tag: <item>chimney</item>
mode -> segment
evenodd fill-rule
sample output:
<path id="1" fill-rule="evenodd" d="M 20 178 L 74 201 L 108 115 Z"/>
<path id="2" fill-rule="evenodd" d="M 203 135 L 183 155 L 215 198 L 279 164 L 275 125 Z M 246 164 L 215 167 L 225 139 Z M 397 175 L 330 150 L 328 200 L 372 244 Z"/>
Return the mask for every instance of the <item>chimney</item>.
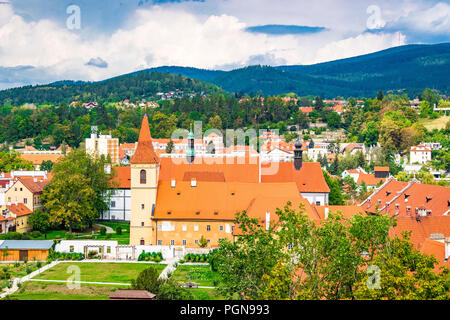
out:
<path id="1" fill-rule="evenodd" d="M 303 151 L 302 150 L 302 144 L 300 141 L 300 139 L 298 139 L 295 145 L 294 156 L 294 166 L 295 170 L 299 171 L 302 167 L 302 161 L 303 163 L 302 155 Z"/>
<path id="2" fill-rule="evenodd" d="M 265 218 L 266 226 L 266 230 L 269 230 L 270 226 L 270 212 L 266 212 L 266 220 Z"/>

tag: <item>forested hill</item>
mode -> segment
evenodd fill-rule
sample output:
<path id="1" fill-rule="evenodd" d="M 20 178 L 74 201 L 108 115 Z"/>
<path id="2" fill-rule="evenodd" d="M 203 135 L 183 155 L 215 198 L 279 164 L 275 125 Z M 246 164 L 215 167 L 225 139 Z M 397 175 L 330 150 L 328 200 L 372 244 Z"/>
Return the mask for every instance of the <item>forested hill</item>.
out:
<path id="1" fill-rule="evenodd" d="M 115 102 L 130 99 L 152 98 L 159 92 L 168 92 L 177 89 L 181 90 L 188 94 L 193 93 L 199 94 L 202 92 L 209 94 L 222 91 L 216 85 L 176 74 L 153 72 L 140 72 L 121 76 L 98 82 L 66 81 L 61 81 L 46 85 L 28 86 L 0 91 L 0 105 L 7 100 L 13 105 L 21 105 L 25 103 L 46 104 L 54 104 L 69 103 L 73 101 L 89 102 L 98 100 Z"/>
<path id="2" fill-rule="evenodd" d="M 437 89 L 441 94 L 450 95 L 450 43 L 433 45 L 410 45 L 393 48 L 371 54 L 319 64 L 303 66 L 281 66 L 277 67 L 253 66 L 226 72 L 222 71 L 170 66 L 154 68 L 131 73 L 99 82 L 83 82 L 61 81 L 48 85 L 30 86 L 0 91 L 0 105 L 7 99 L 14 105 L 20 105 L 25 103 L 48 104 L 70 103 L 75 100 L 85 102 L 97 100 L 117 102 L 126 99 L 153 98 L 157 92 L 166 92 L 178 89 L 191 93 L 212 93 L 224 90 L 232 93 L 274 95 L 294 92 L 301 96 L 311 95 L 331 98 L 339 96 L 348 97 L 374 97 L 380 89 L 386 93 L 406 93 L 413 99 L 426 88 Z"/>
<path id="3" fill-rule="evenodd" d="M 410 45 L 397 47 L 366 55 L 313 65 L 269 67 L 253 66 L 226 72 L 214 71 L 190 68 L 172 67 L 163 67 L 146 70 L 146 72 L 162 70 L 172 73 L 180 74 L 211 82 L 230 92 L 256 93 L 260 91 L 266 95 L 273 95 L 294 92 L 302 96 L 307 95 L 320 95 L 327 98 L 339 96 L 353 97 L 374 96 L 380 89 L 385 92 L 406 93 L 411 97 L 415 97 L 426 88 L 438 89 L 442 94 L 450 95 L 450 43 L 431 45 Z"/>

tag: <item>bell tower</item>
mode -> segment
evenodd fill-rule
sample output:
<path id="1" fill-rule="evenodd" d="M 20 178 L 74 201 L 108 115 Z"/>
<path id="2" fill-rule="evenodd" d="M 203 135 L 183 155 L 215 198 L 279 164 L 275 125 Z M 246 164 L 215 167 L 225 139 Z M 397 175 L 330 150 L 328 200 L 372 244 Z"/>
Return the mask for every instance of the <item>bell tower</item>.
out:
<path id="1" fill-rule="evenodd" d="M 159 174 L 160 162 L 158 157 L 154 150 L 151 137 L 147 115 L 145 115 L 142 122 L 138 143 L 134 154 L 130 162 L 131 166 L 131 202 L 130 245 L 151 245 L 153 237 L 153 225 L 152 218 L 155 209 Z"/>

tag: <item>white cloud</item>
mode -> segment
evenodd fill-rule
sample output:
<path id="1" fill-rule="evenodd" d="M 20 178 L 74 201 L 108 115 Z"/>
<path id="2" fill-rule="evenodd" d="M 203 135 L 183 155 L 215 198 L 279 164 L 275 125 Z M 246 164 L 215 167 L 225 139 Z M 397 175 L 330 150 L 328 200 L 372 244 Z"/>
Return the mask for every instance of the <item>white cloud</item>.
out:
<path id="1" fill-rule="evenodd" d="M 223 14 L 199 14 L 171 6 L 154 6 L 137 10 L 134 16 L 122 28 L 117 30 L 110 36 L 93 34 L 87 39 L 84 33 L 69 30 L 49 20 L 43 20 L 28 22 L 12 12 L 10 6 L 0 6 L 0 45 L 0 67 L 13 67 L 23 65 L 28 65 L 45 71 L 49 79 L 98 80 L 146 68 L 167 65 L 174 65 L 207 68 L 215 68 L 226 66 L 242 66 L 249 63 L 296 64 L 307 64 L 354 56 L 377 51 L 405 43 L 405 37 L 387 33 L 369 33 L 346 35 L 339 31 L 332 30 L 323 32 L 318 35 L 297 36 L 293 35 L 275 36 L 245 32 L 249 24 L 231 13 Z M 106 68 L 94 68 L 86 64 L 94 57 L 99 57 L 108 64 Z M 328 25 L 300 19 L 297 24 L 314 25 L 333 27 Z M 364 14 L 360 24 L 362 29 L 366 28 Z M 313 4 L 313 12 L 317 12 L 317 5 Z M 286 13 L 288 8 L 279 8 Z M 270 23 L 279 23 L 279 21 L 266 21 Z M 295 23 L 291 20 L 285 23 Z"/>
<path id="2" fill-rule="evenodd" d="M 321 48 L 317 52 L 317 58 L 316 62 L 322 62 L 346 58 L 353 56 L 361 55 L 383 50 L 388 48 L 405 44 L 405 36 L 401 34 L 387 34 L 381 33 L 377 34 L 365 33 L 355 37 L 349 38 L 343 40 L 332 42 Z"/>

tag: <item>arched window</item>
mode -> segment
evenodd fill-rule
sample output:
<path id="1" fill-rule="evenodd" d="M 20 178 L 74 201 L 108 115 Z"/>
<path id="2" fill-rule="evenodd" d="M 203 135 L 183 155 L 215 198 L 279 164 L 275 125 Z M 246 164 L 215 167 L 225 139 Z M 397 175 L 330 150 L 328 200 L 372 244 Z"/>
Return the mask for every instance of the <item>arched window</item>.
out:
<path id="1" fill-rule="evenodd" d="M 146 170 L 141 170 L 140 173 L 140 183 L 142 184 L 146 184 L 147 177 L 146 176 Z"/>

